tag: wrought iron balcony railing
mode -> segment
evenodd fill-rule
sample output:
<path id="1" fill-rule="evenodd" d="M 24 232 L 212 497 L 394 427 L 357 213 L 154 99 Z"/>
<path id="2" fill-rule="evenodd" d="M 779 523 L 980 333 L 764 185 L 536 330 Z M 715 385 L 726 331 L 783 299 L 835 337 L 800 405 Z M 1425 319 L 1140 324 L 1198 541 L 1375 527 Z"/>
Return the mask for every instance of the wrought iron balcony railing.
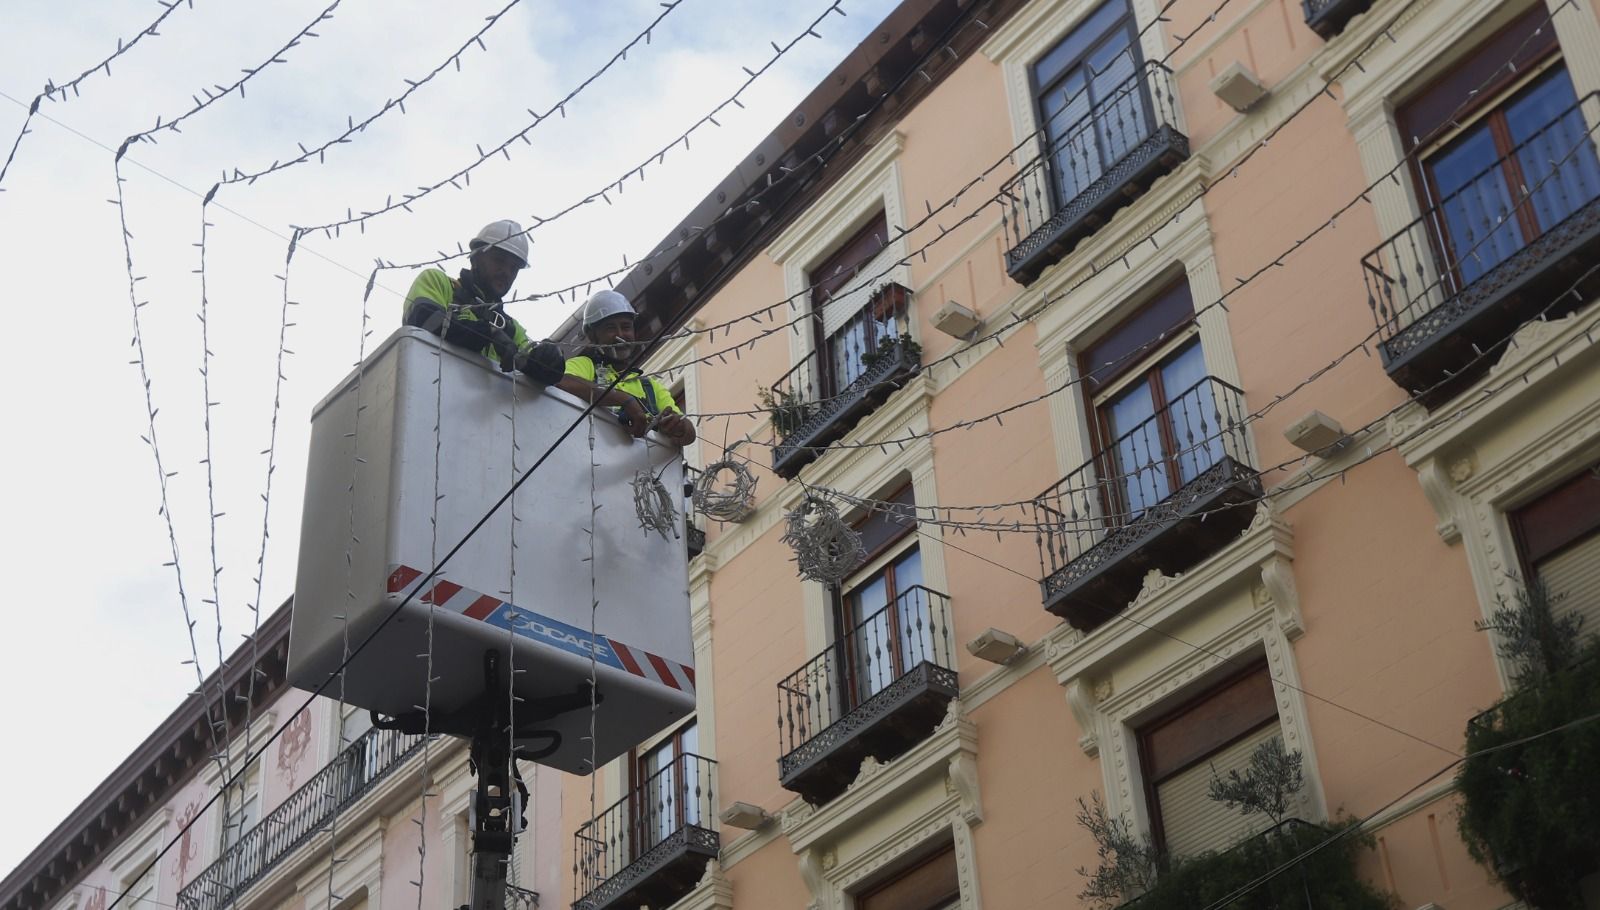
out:
<path id="1" fill-rule="evenodd" d="M 1302 0 L 1305 21 L 1309 28 L 1325 40 L 1330 39 L 1344 30 L 1349 21 L 1370 8 L 1373 0 Z"/>
<path id="2" fill-rule="evenodd" d="M 1600 257 L 1600 158 L 1580 107 L 1600 100 L 1599 92 L 1554 117 L 1508 155 L 1492 163 L 1362 259 L 1369 306 L 1376 319 L 1383 362 L 1392 380 L 1432 408 L 1487 370 L 1491 358 L 1480 356 L 1507 339 L 1522 324 L 1538 315 L 1563 316 L 1600 292 L 1600 282 L 1588 280 L 1577 298 L 1556 299 L 1572 284 L 1574 276 Z"/>
<path id="3" fill-rule="evenodd" d="M 704 550 L 706 543 L 706 535 L 703 520 L 694 505 L 693 492 L 702 474 L 700 470 L 686 464 L 684 468 L 685 526 L 686 547 L 690 559 L 699 556 Z"/>
<path id="4" fill-rule="evenodd" d="M 1192 567 L 1225 544 L 1249 523 L 1251 511 L 1233 507 L 1256 499 L 1263 493 L 1257 472 L 1250 467 L 1242 391 L 1227 383 L 1209 376 L 1170 400 L 1167 406 L 1116 439 L 1033 501 L 1032 508 L 1038 525 L 1044 606 L 1080 630 L 1093 629 L 1123 609 L 1139 592 L 1144 577 L 1152 567 L 1169 574 Z"/>
<path id="5" fill-rule="evenodd" d="M 1044 270 L 1067 255 L 1077 244 L 1106 224 L 1116 210 L 1129 203 L 1189 156 L 1188 138 L 1178 129 L 1173 74 L 1166 66 L 1151 61 L 1108 92 L 1105 98 L 1086 103 L 1088 113 L 1046 144 L 1043 151 L 1002 187 L 1002 220 L 1007 244 L 1006 263 L 1009 275 L 1023 285 L 1031 284 Z"/>
<path id="6" fill-rule="evenodd" d="M 234 843 L 215 861 L 179 891 L 177 905 L 184 910 L 221 910 L 229 905 L 234 895 L 255 883 L 326 825 L 327 821 L 369 791 L 420 748 L 426 737 L 373 728 L 351 743 L 316 774 Z"/>
<path id="7" fill-rule="evenodd" d="M 792 477 L 885 400 L 897 388 L 920 370 L 920 346 L 911 338 L 909 314 L 910 290 L 891 282 L 879 288 L 861 310 L 820 341 L 819 345 L 773 384 L 769 391 L 774 443 L 773 470 L 783 477 Z"/>
<path id="8" fill-rule="evenodd" d="M 575 833 L 575 910 L 604 910 L 612 907 L 634 909 L 642 904 L 664 908 L 688 894 L 702 878 L 707 862 L 718 855 L 720 840 L 716 827 L 715 762 L 696 754 L 680 754 L 582 827 Z"/>
<path id="9" fill-rule="evenodd" d="M 865 755 L 889 761 L 925 738 L 944 716 L 948 702 L 959 694 L 951 640 L 949 596 L 918 585 L 900 594 L 895 601 L 870 616 L 779 684 L 780 780 L 783 786 L 817 805 L 836 797 L 854 779 Z"/>

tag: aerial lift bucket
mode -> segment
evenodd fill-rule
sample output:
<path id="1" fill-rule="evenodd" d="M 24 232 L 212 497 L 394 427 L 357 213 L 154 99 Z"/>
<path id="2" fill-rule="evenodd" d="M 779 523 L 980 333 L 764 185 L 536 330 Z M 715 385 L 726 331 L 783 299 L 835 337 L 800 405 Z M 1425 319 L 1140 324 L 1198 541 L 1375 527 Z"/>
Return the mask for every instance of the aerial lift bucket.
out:
<path id="1" fill-rule="evenodd" d="M 410 718 L 433 732 L 470 736 L 508 709 L 520 741 L 518 755 L 567 771 L 586 774 L 695 710 L 683 514 L 676 515 L 672 535 L 642 529 L 635 505 L 634 478 L 645 470 L 673 491 L 682 485 L 681 452 L 656 438 L 636 440 L 604 409 L 582 424 L 583 402 L 554 388 L 541 389 L 421 330 L 401 327 L 314 408 L 288 663 L 289 683 L 313 690 L 344 669 L 325 693 L 389 718 Z M 548 449 L 549 455 L 508 502 L 491 512 L 495 504 Z M 432 579 L 432 568 L 463 538 L 466 543 Z"/>

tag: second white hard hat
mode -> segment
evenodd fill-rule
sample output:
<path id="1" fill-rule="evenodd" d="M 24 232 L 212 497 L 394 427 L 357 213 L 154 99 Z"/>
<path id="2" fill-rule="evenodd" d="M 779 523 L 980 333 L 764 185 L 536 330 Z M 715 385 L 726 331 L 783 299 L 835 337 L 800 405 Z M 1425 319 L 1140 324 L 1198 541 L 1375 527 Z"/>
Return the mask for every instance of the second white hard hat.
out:
<path id="1" fill-rule="evenodd" d="M 582 325 L 586 329 L 611 317 L 620 314 L 635 315 L 635 311 L 624 295 L 614 290 L 606 289 L 595 292 L 586 300 L 582 310 Z"/>
<path id="2" fill-rule="evenodd" d="M 482 228 L 469 244 L 469 249 L 476 250 L 484 246 L 491 246 L 505 251 L 517 257 L 525 268 L 528 264 L 529 243 L 525 233 L 519 222 L 508 219 L 491 222 Z"/>

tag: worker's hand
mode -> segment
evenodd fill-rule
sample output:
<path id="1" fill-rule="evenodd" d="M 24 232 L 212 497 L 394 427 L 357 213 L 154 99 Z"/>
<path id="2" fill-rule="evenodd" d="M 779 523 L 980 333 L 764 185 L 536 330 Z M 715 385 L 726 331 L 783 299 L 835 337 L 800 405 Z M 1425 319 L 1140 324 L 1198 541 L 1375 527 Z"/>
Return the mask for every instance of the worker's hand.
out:
<path id="1" fill-rule="evenodd" d="M 667 411 L 661 414 L 657 422 L 657 430 L 675 444 L 681 446 L 693 441 L 693 426 L 687 418 L 676 412 Z"/>
<path id="2" fill-rule="evenodd" d="M 634 438 L 643 438 L 651 427 L 650 418 L 643 406 L 638 400 L 629 396 L 626 402 L 622 405 L 623 417 L 627 424 L 629 431 Z"/>
<path id="3" fill-rule="evenodd" d="M 565 372 L 565 360 L 557 346 L 549 342 L 539 342 L 520 351 L 517 361 L 517 369 L 534 382 L 543 385 L 554 385 L 560 381 Z"/>

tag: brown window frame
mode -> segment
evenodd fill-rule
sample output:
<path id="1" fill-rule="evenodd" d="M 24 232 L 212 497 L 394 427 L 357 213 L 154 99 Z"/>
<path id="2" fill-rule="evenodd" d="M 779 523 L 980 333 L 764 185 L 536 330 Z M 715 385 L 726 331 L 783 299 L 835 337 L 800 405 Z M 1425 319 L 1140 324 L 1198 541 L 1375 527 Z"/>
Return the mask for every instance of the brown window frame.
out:
<path id="1" fill-rule="evenodd" d="M 1580 471 L 1551 490 L 1507 514 L 1525 580 L 1537 578 L 1539 564 L 1586 540 L 1600 531 L 1600 464 Z"/>
<path id="2" fill-rule="evenodd" d="M 1550 69 L 1565 66 L 1554 29 L 1549 26 L 1542 7 L 1535 7 L 1509 22 L 1397 108 L 1395 115 L 1409 159 L 1407 164 L 1421 209 L 1428 210 L 1444 203 L 1430 162 L 1486 121 L 1507 190 L 1527 185 L 1503 113 L 1507 105 L 1527 88 L 1548 75 Z M 1523 245 L 1542 234 L 1532 202 L 1526 198 L 1514 206 L 1515 221 Z M 1426 233 L 1436 263 L 1454 261 L 1447 223 L 1437 218 Z M 1451 293 L 1458 293 L 1468 284 L 1454 268 L 1440 279 L 1448 284 Z M 1469 96 L 1459 112 L 1454 110 L 1463 94 Z"/>
<path id="3" fill-rule="evenodd" d="M 866 531 L 870 525 L 877 524 L 893 526 L 879 543 L 869 549 L 861 564 L 866 565 L 899 548 L 899 552 L 877 571 L 860 579 L 846 589 L 842 586 L 835 586 L 834 608 L 842 665 L 846 670 L 847 686 L 841 687 L 842 692 L 847 692 L 853 705 L 862 704 L 859 656 L 852 634 L 857 624 L 852 620 L 856 613 L 852 600 L 858 591 L 882 575 L 885 579 L 886 604 L 891 608 L 900 594 L 894 575 L 895 562 L 913 549 L 920 549 L 920 543 L 902 547 L 904 541 L 915 534 L 916 524 L 902 525 L 891 520 L 887 513 L 872 511 L 853 522 L 853 528 L 859 533 Z M 915 504 L 909 479 L 882 500 L 890 502 Z M 898 611 L 889 608 L 886 614 L 889 640 L 898 643 L 900 633 Z M 906 672 L 898 647 L 890 650 L 896 680 Z"/>
<path id="4" fill-rule="evenodd" d="M 1223 678 L 1171 709 L 1141 724 L 1136 731 L 1139 759 L 1153 842 L 1160 849 L 1165 849 L 1165 833 L 1158 791 L 1160 784 L 1184 772 L 1273 723 L 1281 723 L 1272 678 L 1264 657 Z M 1177 759 L 1163 753 L 1169 747 L 1156 742 L 1158 735 L 1172 728 L 1180 728 L 1178 734 L 1189 736 L 1184 748 L 1176 749 Z M 1225 700 L 1233 700 L 1238 715 L 1230 718 Z M 1183 731 L 1179 725 L 1194 725 L 1195 731 Z M 1230 719 L 1232 724 L 1223 727 L 1221 721 Z M 1215 716 L 1207 717 L 1207 709 Z"/>
<path id="5" fill-rule="evenodd" d="M 1173 428 L 1166 388 L 1159 374 L 1165 364 L 1192 345 L 1203 347 L 1196 329 L 1192 292 L 1185 273 L 1166 283 L 1135 310 L 1083 350 L 1078 359 L 1084 405 L 1089 416 L 1089 443 L 1101 478 L 1121 475 L 1122 469 L 1115 464 L 1115 438 L 1103 408 L 1134 384 L 1127 377 L 1142 371 L 1151 389 L 1153 408 L 1164 453 L 1178 452 L 1177 431 Z M 1127 514 L 1126 503 L 1110 501 L 1110 497 L 1125 498 L 1126 492 L 1120 484 L 1104 483 L 1100 485 L 1103 515 L 1114 517 Z M 1180 462 L 1169 455 L 1162 460 L 1171 492 L 1183 487 Z M 1109 368 L 1094 366 L 1109 351 L 1122 360 Z"/>
<path id="6" fill-rule="evenodd" d="M 629 802 L 629 824 L 631 835 L 629 841 L 630 859 L 636 860 L 650 846 L 645 846 L 645 819 L 639 809 L 641 790 L 650 776 L 644 771 L 645 761 L 670 741 L 676 761 L 685 754 L 683 747 L 683 734 L 692 727 L 698 732 L 698 715 L 691 715 L 671 732 L 644 750 L 636 748 L 630 751 L 628 792 L 634 796 Z M 681 830 L 685 824 L 685 800 L 682 795 L 684 784 L 681 774 L 673 783 L 679 797 L 676 801 L 673 831 Z"/>

